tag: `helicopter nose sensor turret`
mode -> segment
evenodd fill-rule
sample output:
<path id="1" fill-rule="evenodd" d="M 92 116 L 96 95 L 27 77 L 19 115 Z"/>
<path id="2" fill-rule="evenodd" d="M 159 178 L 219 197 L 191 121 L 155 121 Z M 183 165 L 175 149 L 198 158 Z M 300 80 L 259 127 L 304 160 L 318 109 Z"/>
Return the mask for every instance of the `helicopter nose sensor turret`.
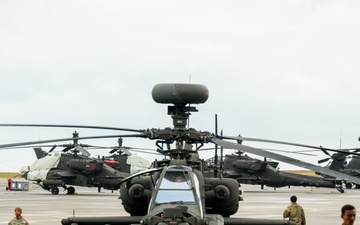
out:
<path id="1" fill-rule="evenodd" d="M 155 102 L 163 104 L 185 105 L 188 104 L 201 104 L 206 102 L 209 96 L 209 92 L 206 86 L 201 84 L 195 84 L 173 83 L 160 83 L 162 84 L 157 84 L 153 87 L 152 92 L 152 96 Z"/>

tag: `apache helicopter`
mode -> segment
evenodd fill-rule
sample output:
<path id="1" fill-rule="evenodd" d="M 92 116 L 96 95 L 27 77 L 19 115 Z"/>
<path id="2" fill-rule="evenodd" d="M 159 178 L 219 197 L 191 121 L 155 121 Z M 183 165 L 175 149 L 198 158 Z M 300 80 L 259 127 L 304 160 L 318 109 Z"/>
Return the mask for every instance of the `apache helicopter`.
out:
<path id="1" fill-rule="evenodd" d="M 137 148 L 127 147 L 122 145 L 124 139 L 120 138 L 118 140 L 118 146 L 109 148 L 113 149 L 108 153 L 112 155 L 102 156 L 101 159 L 107 164 L 116 170 L 133 174 L 146 169 L 150 168 L 151 165 L 149 161 L 142 157 L 137 156 L 132 154 L 129 150 L 142 153 L 160 155 L 162 154 L 151 152 L 148 151 L 153 149 Z M 108 147 L 101 147 L 97 146 L 98 149 L 103 149 Z"/>
<path id="2" fill-rule="evenodd" d="M 318 161 L 319 164 L 323 163 L 331 159 L 331 161 L 326 167 L 330 169 L 344 173 L 348 175 L 353 176 L 359 178 L 360 176 L 360 157 L 358 156 L 352 156 L 350 161 L 348 162 L 347 160 L 349 156 L 355 152 L 357 152 L 360 150 L 355 148 L 356 149 L 344 149 L 342 150 L 347 152 L 335 153 L 331 155 L 327 152 L 325 151 L 323 152 L 329 156 L 329 157 Z M 355 186 L 355 188 L 360 188 L 360 184 L 354 184 L 350 182 L 346 182 L 344 186 L 348 189 L 354 188 L 352 187 Z M 320 175 L 325 177 L 329 177 L 328 176 L 318 173 Z M 353 150 L 353 152 L 350 151 Z"/>
<path id="3" fill-rule="evenodd" d="M 229 178 L 208 178 L 203 176 L 204 166 L 204 161 L 199 159 L 198 151 L 205 143 L 213 143 L 223 147 L 242 151 L 285 162 L 316 171 L 338 178 L 351 181 L 355 183 L 360 183 L 360 179 L 348 175 L 277 154 L 225 140 L 242 141 L 246 140 L 271 142 L 268 140 L 238 137 L 222 136 L 208 132 L 186 127 L 190 112 L 197 112 L 196 108 L 190 104 L 201 104 L 206 102 L 209 94 L 206 86 L 198 84 L 156 84 L 152 91 L 152 96 L 155 102 L 163 104 L 174 104 L 168 107 L 168 115 L 172 116 L 174 128 L 156 128 L 139 130 L 124 128 L 72 125 L 19 124 L 0 124 L 2 126 L 58 127 L 103 129 L 132 132 L 131 134 L 122 134 L 86 137 L 82 137 L 78 139 L 133 137 L 146 138 L 150 140 L 155 140 L 159 151 L 170 158 L 154 162 L 154 168 L 135 174 L 121 181 L 120 191 L 123 207 L 131 215 L 127 217 L 70 217 L 62 220 L 62 224 L 136 224 L 163 225 L 170 224 L 195 225 L 200 224 L 215 225 L 250 224 L 256 225 L 265 224 L 296 224 L 287 220 L 230 218 L 239 208 L 239 185 L 236 180 Z M 27 145 L 39 143 L 48 143 L 60 140 L 51 140 L 6 144 L 0 145 L 0 148 Z M 283 144 L 299 145 L 300 144 L 281 142 Z M 175 144 L 175 148 L 171 148 L 171 144 Z M 195 145 L 195 149 L 188 147 Z M 319 149 L 319 147 L 312 146 L 312 148 Z M 270 141 L 276 143 L 280 141 Z"/>
<path id="4" fill-rule="evenodd" d="M 352 156 L 351 160 L 349 162 L 345 168 L 340 170 L 340 172 L 353 176 L 359 178 L 360 176 L 360 157 L 358 156 Z M 347 183 L 346 188 L 352 188 L 352 185 L 349 185 L 349 183 Z M 355 184 L 356 189 L 357 188 L 360 188 L 360 186 L 359 184 Z"/>
<path id="5" fill-rule="evenodd" d="M 126 159 L 130 159 L 131 153 L 124 155 L 116 155 L 116 159 L 121 161 L 117 161 L 108 159 L 102 160 L 90 157 L 90 153 L 83 147 L 91 147 L 90 145 L 78 144 L 79 135 L 76 131 L 73 134 L 73 144 L 60 145 L 64 148 L 61 153 L 58 152 L 54 153 L 53 151 L 57 145 L 55 145 L 47 152 L 36 146 L 34 150 L 38 159 L 30 166 L 25 166 L 21 168 L 20 173 L 21 176 L 30 181 L 35 181 L 39 186 L 55 195 L 59 194 L 59 187 L 63 187 L 67 192 L 67 194 L 75 194 L 75 188 L 69 185 L 92 187 L 98 187 L 98 192 L 100 192 L 102 187 L 105 189 L 113 190 L 117 190 L 120 188 L 119 183 L 123 178 L 128 176 L 133 173 L 149 168 L 150 165 L 147 160 L 135 156 L 137 164 L 134 165 L 126 163 Z M 116 169 L 112 168 L 113 165 L 116 165 Z"/>
<path id="6" fill-rule="evenodd" d="M 344 193 L 342 180 L 335 179 L 330 176 L 321 176 L 321 174 L 316 174 L 320 176 L 315 176 L 291 173 L 291 172 L 280 171 L 278 167 L 279 162 L 268 161 L 265 156 L 263 161 L 249 156 L 240 151 L 236 151 L 235 154 L 227 155 L 223 156 L 224 147 L 221 147 L 220 161 L 218 158 L 217 153 L 217 146 L 215 146 L 215 156 L 206 160 L 208 165 L 207 170 L 204 174 L 206 176 L 219 176 L 216 174 L 220 173 L 222 177 L 226 177 L 236 179 L 239 183 L 256 185 L 260 185 L 262 190 L 266 186 L 273 187 L 275 189 L 279 187 L 292 186 L 304 186 L 333 188 L 337 189 L 340 193 Z M 313 155 L 302 151 L 290 152 L 305 155 Z M 332 170 L 339 171 L 338 167 L 326 167 Z M 216 130 L 217 128 L 217 114 L 215 118 Z M 286 153 L 290 151 L 279 150 L 275 150 Z M 237 140 L 237 144 L 242 144 L 242 141 Z M 345 154 L 343 153 L 336 153 L 333 155 L 340 154 Z M 342 163 L 337 160 L 337 164 Z M 267 149 L 271 151 L 275 149 Z M 209 150 L 214 148 L 204 149 Z M 328 151 L 322 150 L 326 153 Z"/>
<path id="7" fill-rule="evenodd" d="M 342 182 L 334 179 L 293 173 L 289 172 L 281 171 L 277 168 L 279 163 L 278 162 L 256 159 L 244 154 L 243 152 L 238 151 L 234 154 L 224 156 L 217 168 L 220 168 L 220 172 L 222 176 L 236 179 L 240 183 L 257 185 L 261 185 L 261 189 L 264 189 L 264 186 L 274 187 L 275 190 L 278 187 L 302 186 L 321 187 L 336 188 L 339 192 L 344 193 L 342 186 Z M 209 166 L 209 168 L 213 168 L 215 166 Z"/>

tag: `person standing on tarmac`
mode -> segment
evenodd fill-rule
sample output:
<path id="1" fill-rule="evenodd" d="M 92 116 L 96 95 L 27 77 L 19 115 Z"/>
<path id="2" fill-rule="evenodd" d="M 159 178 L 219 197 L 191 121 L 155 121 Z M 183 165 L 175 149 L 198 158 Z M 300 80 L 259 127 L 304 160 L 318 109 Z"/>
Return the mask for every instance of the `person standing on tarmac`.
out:
<path id="1" fill-rule="evenodd" d="M 306 220 L 304 211 L 302 207 L 298 204 L 297 203 L 297 197 L 295 196 L 291 196 L 290 199 L 291 203 L 286 209 L 283 213 L 283 217 L 285 218 L 289 218 L 289 221 L 293 221 L 296 222 L 296 225 L 306 225 Z"/>
<path id="2" fill-rule="evenodd" d="M 8 224 L 9 225 L 29 225 L 29 224 L 26 220 L 26 219 L 22 217 L 22 209 L 20 207 L 16 207 L 14 211 L 15 211 L 15 218 L 11 220 Z"/>
<path id="3" fill-rule="evenodd" d="M 356 209 L 353 205 L 347 204 L 341 208 L 341 217 L 343 220 L 343 221 L 342 225 L 353 225 L 355 221 L 356 217 Z"/>

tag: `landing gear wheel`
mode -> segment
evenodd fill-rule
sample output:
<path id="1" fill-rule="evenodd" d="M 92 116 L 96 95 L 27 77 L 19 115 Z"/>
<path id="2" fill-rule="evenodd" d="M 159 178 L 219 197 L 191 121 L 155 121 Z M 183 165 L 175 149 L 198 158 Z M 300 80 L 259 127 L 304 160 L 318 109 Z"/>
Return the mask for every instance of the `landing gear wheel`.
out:
<path id="1" fill-rule="evenodd" d="M 351 189 L 353 185 L 351 184 L 353 183 L 346 183 L 345 185 L 346 189 Z"/>
<path id="2" fill-rule="evenodd" d="M 57 195 L 59 192 L 59 188 L 58 187 L 54 187 L 51 189 L 51 193 L 54 195 Z"/>
<path id="3" fill-rule="evenodd" d="M 75 193 L 75 188 L 71 186 L 72 187 L 68 187 L 67 189 L 67 193 L 71 195 Z"/>

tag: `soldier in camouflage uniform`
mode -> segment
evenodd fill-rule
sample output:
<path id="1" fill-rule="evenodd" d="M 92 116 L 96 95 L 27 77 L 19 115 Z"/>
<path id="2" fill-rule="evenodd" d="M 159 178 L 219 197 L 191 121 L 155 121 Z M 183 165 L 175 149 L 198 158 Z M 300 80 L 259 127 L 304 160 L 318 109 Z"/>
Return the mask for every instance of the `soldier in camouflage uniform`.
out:
<path id="1" fill-rule="evenodd" d="M 300 205 L 296 203 L 297 199 L 297 197 L 295 196 L 291 196 L 290 201 L 291 201 L 291 205 L 288 206 L 284 212 L 283 215 L 284 218 L 289 218 L 289 221 L 295 221 L 296 223 L 296 225 L 306 225 L 306 223 L 305 214 L 303 209 Z"/>
<path id="2" fill-rule="evenodd" d="M 15 211 L 15 215 L 16 217 L 9 222 L 8 225 L 29 225 L 29 223 L 21 216 L 22 212 L 22 209 L 20 207 L 16 207 L 14 211 Z"/>

